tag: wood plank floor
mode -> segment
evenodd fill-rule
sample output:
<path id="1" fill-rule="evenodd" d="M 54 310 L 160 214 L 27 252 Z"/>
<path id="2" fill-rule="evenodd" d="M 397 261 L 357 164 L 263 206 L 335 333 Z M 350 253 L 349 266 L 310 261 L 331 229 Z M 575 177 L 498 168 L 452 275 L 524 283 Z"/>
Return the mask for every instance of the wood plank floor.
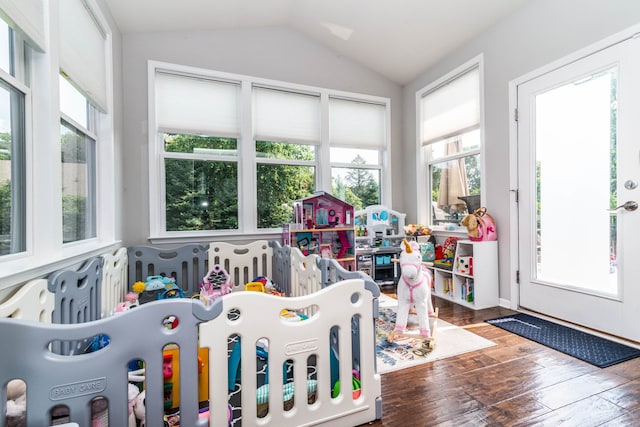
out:
<path id="1" fill-rule="evenodd" d="M 440 319 L 462 327 L 496 343 L 494 347 L 382 375 L 382 419 L 368 424 L 370 426 L 554 426 L 640 426 L 640 358 L 602 369 L 596 367 L 488 324 L 483 320 L 515 313 L 500 307 L 475 311 L 435 297 Z"/>

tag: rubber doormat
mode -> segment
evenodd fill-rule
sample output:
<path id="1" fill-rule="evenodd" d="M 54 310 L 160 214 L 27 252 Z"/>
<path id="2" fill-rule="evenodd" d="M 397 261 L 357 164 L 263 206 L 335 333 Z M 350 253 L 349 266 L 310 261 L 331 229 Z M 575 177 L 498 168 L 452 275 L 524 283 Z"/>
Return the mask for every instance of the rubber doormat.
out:
<path id="1" fill-rule="evenodd" d="M 601 368 L 608 367 L 640 356 L 640 349 L 631 347 L 562 325 L 522 313 L 486 320 L 485 322 L 569 355 Z"/>

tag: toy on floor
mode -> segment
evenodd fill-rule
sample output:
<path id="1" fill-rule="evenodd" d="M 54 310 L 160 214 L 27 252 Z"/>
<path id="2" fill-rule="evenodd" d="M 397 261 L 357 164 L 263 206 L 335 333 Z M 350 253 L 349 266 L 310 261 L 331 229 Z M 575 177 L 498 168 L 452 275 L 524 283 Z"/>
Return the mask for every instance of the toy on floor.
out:
<path id="1" fill-rule="evenodd" d="M 26 426 L 26 384 L 21 380 L 16 380 L 8 381 L 6 393 L 7 397 L 6 416 L 7 426 L 10 427 Z"/>
<path id="2" fill-rule="evenodd" d="M 119 313 L 139 306 L 138 294 L 135 292 L 129 292 L 124 296 L 124 301 L 119 303 L 115 309 L 115 313 Z"/>
<path id="3" fill-rule="evenodd" d="M 216 263 L 205 276 L 200 287 L 200 292 L 199 296 L 201 301 L 206 305 L 211 304 L 214 300 L 231 292 L 232 286 L 229 275 L 225 269 L 220 265 Z"/>
<path id="4" fill-rule="evenodd" d="M 132 288 L 134 292 L 138 294 L 138 300 L 140 304 L 162 299 L 175 298 L 184 298 L 184 294 L 181 288 L 178 287 L 176 283 L 175 278 L 163 276 L 148 276 L 145 282 L 139 281 L 134 283 Z"/>
<path id="5" fill-rule="evenodd" d="M 361 386 L 360 373 L 356 370 L 352 370 L 352 397 L 354 400 L 359 398 L 361 394 Z M 341 389 L 340 388 L 340 381 L 338 380 L 334 385 L 332 389 L 332 398 L 337 398 L 340 394 Z"/>
<path id="6" fill-rule="evenodd" d="M 404 333 L 407 323 L 410 306 L 415 305 L 419 320 L 420 336 L 425 338 L 429 338 L 431 333 L 429 322 L 429 315 L 434 315 L 433 304 L 431 298 L 431 284 L 433 279 L 431 274 L 422 263 L 422 257 L 419 249 L 419 245 L 415 242 L 410 243 L 405 240 L 403 240 L 404 248 L 401 253 L 399 260 L 401 268 L 401 276 L 397 287 L 398 305 L 395 328 L 388 336 L 388 341 L 392 342 L 396 336 Z"/>

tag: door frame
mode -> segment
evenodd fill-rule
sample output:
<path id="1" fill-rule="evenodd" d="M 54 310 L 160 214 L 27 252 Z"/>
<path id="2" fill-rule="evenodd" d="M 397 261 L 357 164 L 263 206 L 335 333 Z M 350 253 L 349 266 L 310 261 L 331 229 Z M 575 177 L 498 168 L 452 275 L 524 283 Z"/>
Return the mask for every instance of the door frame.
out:
<path id="1" fill-rule="evenodd" d="M 640 37 L 640 24 L 637 24 L 585 47 L 510 81 L 508 85 L 508 94 L 509 148 L 509 196 L 510 200 L 509 205 L 510 231 L 509 236 L 509 266 L 510 290 L 509 309 L 520 310 L 520 296 L 518 278 L 518 273 L 520 261 L 519 252 L 519 222 L 517 197 L 518 197 L 518 136 L 517 109 L 518 101 L 517 96 L 518 86 L 528 81 L 572 63 L 618 43 L 626 39 L 634 37 Z"/>

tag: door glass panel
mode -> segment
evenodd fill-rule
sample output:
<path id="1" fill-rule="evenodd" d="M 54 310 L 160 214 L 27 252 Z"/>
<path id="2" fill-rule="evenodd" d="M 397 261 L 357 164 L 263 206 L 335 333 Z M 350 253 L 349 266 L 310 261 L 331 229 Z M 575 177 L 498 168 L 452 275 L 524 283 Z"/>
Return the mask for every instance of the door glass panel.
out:
<path id="1" fill-rule="evenodd" d="M 616 263 L 616 216 L 609 209 L 616 206 L 616 156 L 617 66 L 581 78 L 535 96 L 536 214 L 536 234 L 533 239 L 536 269 L 535 274 L 536 281 L 593 293 L 614 295 L 618 294 Z"/>

